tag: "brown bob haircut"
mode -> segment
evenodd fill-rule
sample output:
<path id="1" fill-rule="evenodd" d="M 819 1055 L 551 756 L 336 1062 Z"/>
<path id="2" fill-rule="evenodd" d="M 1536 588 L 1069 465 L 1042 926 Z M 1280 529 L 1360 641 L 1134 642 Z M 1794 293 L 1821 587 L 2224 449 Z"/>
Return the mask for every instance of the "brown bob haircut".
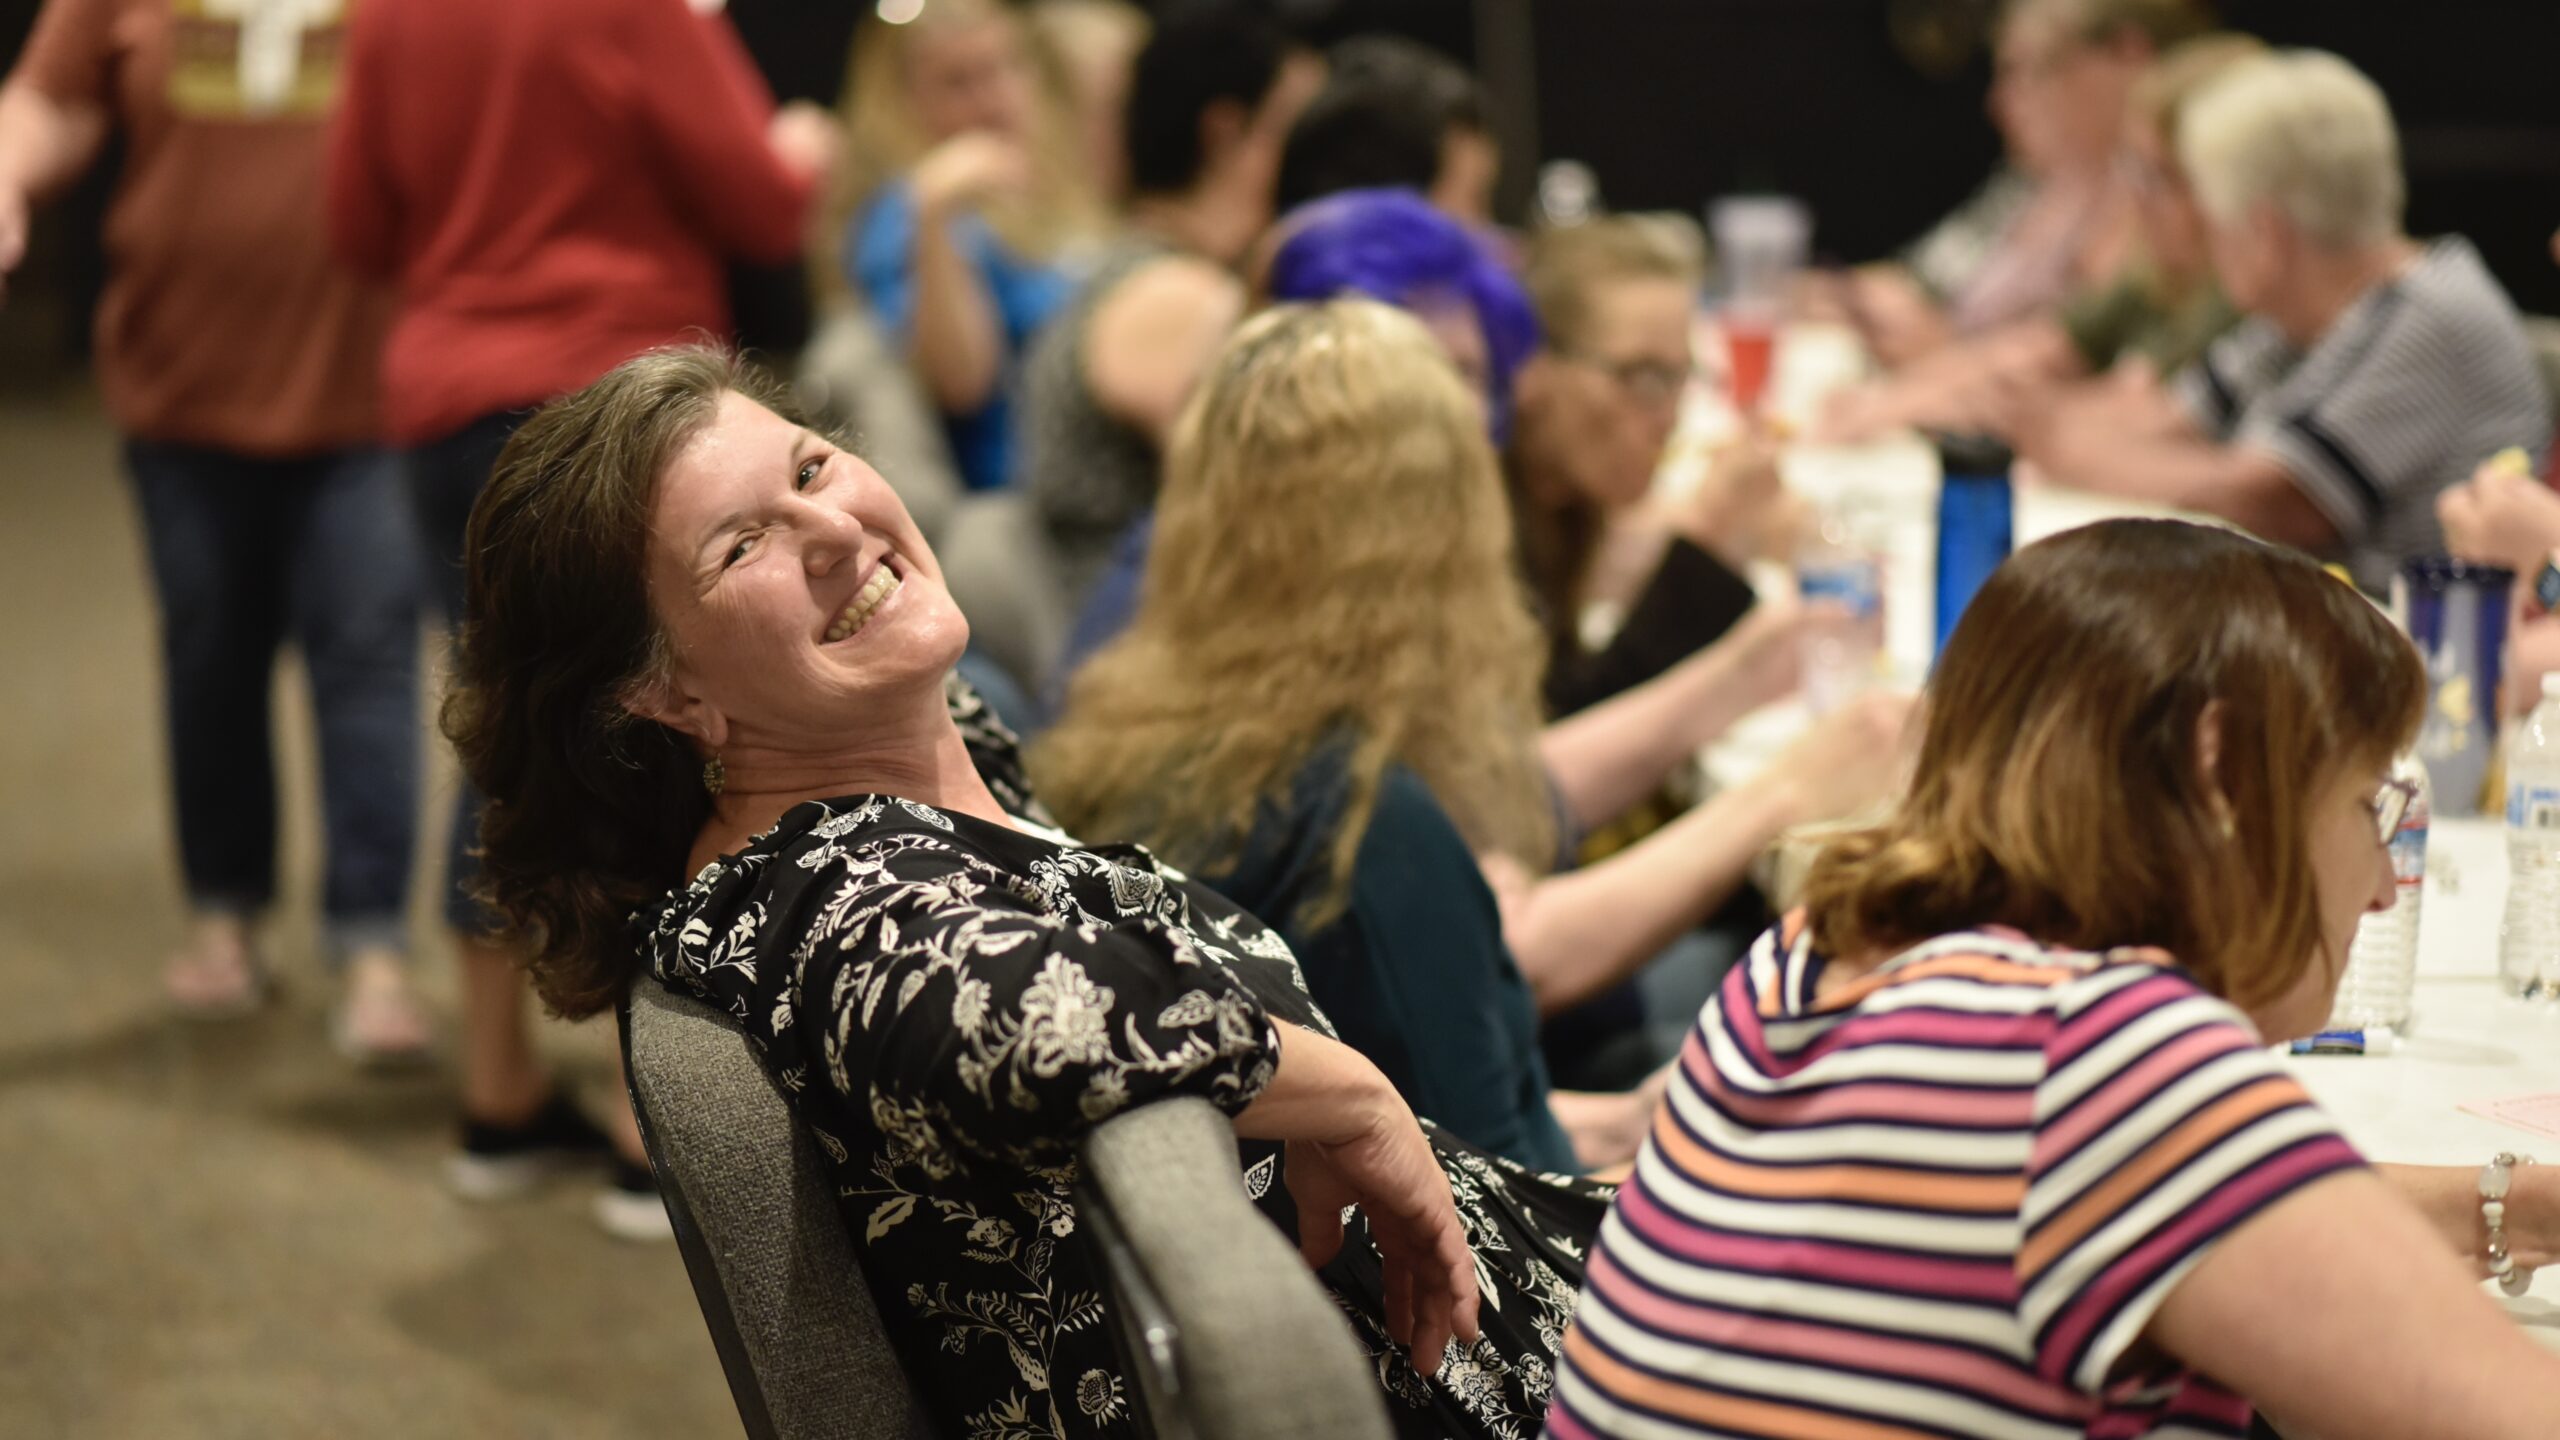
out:
<path id="1" fill-rule="evenodd" d="M 2224 530 L 2169 521 L 2121 520 L 2074 530 L 2023 549 L 1991 577 L 1966 610 L 1931 679 L 1913 787 L 1893 815 L 1834 840 L 1813 862 L 1803 898 L 1815 945 L 1825 955 L 1885 956 L 1941 934 L 2005 924 L 2050 945 L 2097 950 L 2139 944 L 2167 949 L 2209 990 L 2245 1008 L 2285 993 L 2320 953 L 2322 933 L 2307 834 L 2314 795 L 2350 769 L 2383 767 L 2413 740 L 2425 706 L 2425 673 L 2414 648 L 2361 595 L 2302 556 Z M 2218 717 L 2219 755 L 2208 776 L 2197 743 L 2209 705 Z"/>
<path id="2" fill-rule="evenodd" d="M 640 355 L 525 420 L 502 451 L 466 529 L 466 602 L 440 725 L 482 796 L 480 897 L 500 913 L 504 937 L 526 948 L 533 985 L 553 1012 L 577 1019 L 618 1003 L 639 960 L 628 920 L 634 909 L 682 880 L 685 859 L 709 810 L 699 758 L 684 737 L 627 709 L 626 702 L 666 674 L 668 649 L 649 602 L 646 572 L 650 514 L 660 477 L 679 450 L 712 419 L 722 395 L 735 392 L 795 420 L 783 390 L 762 371 L 721 350 L 681 346 Z"/>

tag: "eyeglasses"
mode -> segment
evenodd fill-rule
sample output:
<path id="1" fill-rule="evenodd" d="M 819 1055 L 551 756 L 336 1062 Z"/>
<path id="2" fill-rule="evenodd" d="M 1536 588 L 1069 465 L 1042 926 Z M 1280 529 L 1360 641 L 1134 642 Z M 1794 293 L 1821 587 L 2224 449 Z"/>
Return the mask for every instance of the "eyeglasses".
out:
<path id="1" fill-rule="evenodd" d="M 1632 399 L 1650 408 L 1659 408 L 1677 403 L 1695 371 L 1693 364 L 1677 364 L 1655 359 L 1612 360 L 1585 354 L 1566 352 L 1564 358 L 1596 369 L 1607 375 Z"/>
<path id="2" fill-rule="evenodd" d="M 2390 844 L 2419 792 L 2413 779 L 2394 778 L 2385 782 L 2368 802 L 2375 819 L 2379 840 L 2386 845 Z"/>

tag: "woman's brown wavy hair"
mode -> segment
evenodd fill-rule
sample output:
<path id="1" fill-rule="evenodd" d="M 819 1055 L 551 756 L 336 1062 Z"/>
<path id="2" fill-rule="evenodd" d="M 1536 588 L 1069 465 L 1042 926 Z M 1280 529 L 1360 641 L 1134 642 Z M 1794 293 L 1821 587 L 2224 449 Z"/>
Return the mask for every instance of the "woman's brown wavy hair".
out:
<path id="1" fill-rule="evenodd" d="M 1093 837 L 1140 839 L 1181 864 L 1211 874 L 1233 865 L 1260 800 L 1282 796 L 1318 746 L 1348 739 L 1350 796 L 1331 847 L 1333 889 L 1299 919 L 1318 924 L 1338 906 L 1385 767 L 1399 761 L 1421 776 L 1471 845 L 1542 867 L 1551 852 L 1553 820 L 1536 754 L 1542 646 L 1514 570 L 1509 516 L 1481 405 L 1418 321 L 1372 301 L 1347 300 L 1266 310 L 1230 340 L 1183 417 L 1170 450 L 1140 607 L 1128 631 L 1076 675 L 1063 716 L 1031 756 L 1044 798 L 1069 826 Z"/>
<path id="2" fill-rule="evenodd" d="M 2415 649 L 2362 596 L 2303 557 L 2223 530 L 2174 522 L 2122 520 L 2068 532 L 2019 551 L 1969 604 L 1928 685 L 1924 733 L 1911 792 L 1888 819 L 1833 841 L 1813 863 L 1803 896 L 1816 947 L 1829 956 L 1885 956 L 1939 935 L 1995 924 L 2011 926 L 2045 943 L 2088 950 L 2143 944 L 2167 949 L 2211 991 L 2245 1008 L 2283 994 L 2321 951 L 2322 931 L 2309 855 L 2310 807 L 2318 790 L 2354 768 L 2380 768 L 2415 738 L 2425 701 L 2426 679 Z M 2220 749 L 2209 778 L 2198 755 L 2199 721 L 2214 706 Z"/>
<path id="3" fill-rule="evenodd" d="M 580 1018 L 618 1003 L 638 963 L 627 917 L 682 878 L 684 860 L 709 810 L 698 758 L 682 736 L 628 711 L 624 700 L 665 673 L 669 654 L 648 602 L 646 560 L 651 507 L 662 471 L 732 390 L 786 415 L 792 413 L 775 383 L 731 354 L 692 346 L 646 353 L 527 419 L 508 442 L 469 518 L 465 609 L 440 724 L 483 797 L 481 897 L 501 914 L 505 938 L 527 948 L 534 987 L 555 1013 Z"/>

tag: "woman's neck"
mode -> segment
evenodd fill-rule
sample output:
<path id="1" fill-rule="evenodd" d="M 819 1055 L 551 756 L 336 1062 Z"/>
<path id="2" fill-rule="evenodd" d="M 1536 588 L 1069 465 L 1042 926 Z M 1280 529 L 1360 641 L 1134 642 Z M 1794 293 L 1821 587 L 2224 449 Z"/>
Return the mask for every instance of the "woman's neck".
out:
<path id="1" fill-rule="evenodd" d="M 1222 206 L 1197 188 L 1176 194 L 1141 195 L 1130 202 L 1130 227 L 1165 242 L 1182 251 L 1224 265 L 1251 239 L 1249 234 L 1238 240 L 1224 215 Z"/>
<path id="2" fill-rule="evenodd" d="M 937 695 L 930 715 L 907 725 L 870 727 L 861 741 L 824 750 L 767 745 L 745 740 L 723 748 L 720 758 L 721 784 L 687 866 L 692 871 L 718 855 L 736 850 L 802 803 L 849 795 L 876 794 L 909 800 L 1006 826 L 1013 822 L 981 777 L 960 733 Z"/>

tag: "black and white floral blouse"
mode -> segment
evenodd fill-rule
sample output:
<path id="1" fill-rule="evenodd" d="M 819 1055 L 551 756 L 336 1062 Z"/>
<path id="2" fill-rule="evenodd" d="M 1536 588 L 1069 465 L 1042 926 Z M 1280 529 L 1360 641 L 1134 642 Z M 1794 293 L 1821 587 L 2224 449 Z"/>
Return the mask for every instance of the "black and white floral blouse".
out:
<path id="1" fill-rule="evenodd" d="M 770 831 L 635 918 L 655 978 L 730 1013 L 834 1163 L 841 1209 L 885 1322 L 940 1434 L 972 1440 L 1133 1435 L 1134 1385 L 1117 1372 L 1098 1267 L 1080 1241 L 1072 1195 L 1080 1141 L 1094 1125 L 1137 1103 L 1189 1094 L 1238 1112 L 1271 1080 L 1280 1020 L 1329 1033 L 1285 945 L 1259 922 L 1135 847 L 1085 847 L 1051 831 L 1023 782 L 1011 738 L 956 684 L 952 703 L 981 770 L 1005 808 L 1046 833 L 1032 833 L 888 796 L 858 795 L 797 806 Z M 1383 1334 L 1379 1262 L 1359 1223 L 1322 1277 L 1353 1321 L 1402 1435 L 1532 1437 L 1549 1399 L 1552 1362 L 1580 1286 L 1584 1251 L 1613 1193 L 1608 1186 L 1528 1172 L 1429 1129 L 1479 1263 L 1482 1342 L 1452 1349 L 1429 1382 Z M 1295 1231 L 1279 1146 L 1244 1141 L 1245 1189 L 1286 1230 Z"/>

